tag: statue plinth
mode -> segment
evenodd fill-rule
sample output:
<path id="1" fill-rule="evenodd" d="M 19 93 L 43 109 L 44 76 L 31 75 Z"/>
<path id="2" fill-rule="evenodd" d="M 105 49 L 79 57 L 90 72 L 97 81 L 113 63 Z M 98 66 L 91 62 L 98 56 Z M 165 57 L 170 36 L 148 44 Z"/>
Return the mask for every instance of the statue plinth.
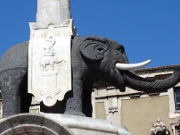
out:
<path id="1" fill-rule="evenodd" d="M 18 114 L 20 115 L 16 115 L 6 118 L 2 119 L 0 122 L 0 134 L 3 135 L 9 135 L 20 134 L 27 135 L 32 134 L 32 135 L 36 134 L 49 135 L 131 135 L 124 127 L 118 126 L 111 123 L 107 121 L 98 119 L 94 119 L 86 117 L 70 115 L 58 114 L 43 114 L 39 115 L 29 114 Z"/>

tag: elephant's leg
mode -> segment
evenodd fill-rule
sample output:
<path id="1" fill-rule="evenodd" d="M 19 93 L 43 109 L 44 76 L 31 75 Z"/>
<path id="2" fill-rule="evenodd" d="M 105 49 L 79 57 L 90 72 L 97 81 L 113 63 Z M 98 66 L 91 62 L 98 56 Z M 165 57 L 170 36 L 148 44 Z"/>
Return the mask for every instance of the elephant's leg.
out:
<path id="1" fill-rule="evenodd" d="M 72 97 L 67 100 L 66 108 L 65 113 L 67 114 L 71 114 L 84 116 L 84 113 L 82 111 L 82 81 L 79 79 L 73 79 L 73 93 Z"/>
<path id="2" fill-rule="evenodd" d="M 23 79 L 27 72 L 28 71 L 24 68 L 14 68 L 16 69 L 11 69 L 1 72 L 0 76 L 1 84 L 2 97 L 3 107 L 3 116 L 6 117 L 15 114 L 20 113 L 22 110 L 21 101 L 22 91 L 20 86 Z"/>

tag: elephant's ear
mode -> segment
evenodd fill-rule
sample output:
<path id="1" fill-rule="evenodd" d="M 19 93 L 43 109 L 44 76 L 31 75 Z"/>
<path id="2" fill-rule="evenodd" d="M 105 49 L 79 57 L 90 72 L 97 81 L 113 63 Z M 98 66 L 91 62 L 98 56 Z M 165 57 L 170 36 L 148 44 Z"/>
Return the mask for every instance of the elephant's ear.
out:
<path id="1" fill-rule="evenodd" d="M 82 56 L 90 60 L 96 61 L 99 60 L 103 59 L 104 55 L 104 53 L 108 50 L 109 46 L 109 42 L 106 38 L 100 37 L 87 37 L 87 39 L 86 37 L 80 46 L 80 51 Z"/>

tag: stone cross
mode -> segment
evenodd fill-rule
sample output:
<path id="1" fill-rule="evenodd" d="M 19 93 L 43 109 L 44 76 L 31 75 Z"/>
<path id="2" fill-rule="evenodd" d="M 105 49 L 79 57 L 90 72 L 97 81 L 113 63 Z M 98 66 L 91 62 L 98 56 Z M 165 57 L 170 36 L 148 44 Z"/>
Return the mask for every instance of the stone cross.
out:
<path id="1" fill-rule="evenodd" d="M 38 0 L 37 22 L 33 23 L 30 23 L 30 39 L 29 44 L 28 79 L 28 92 L 34 95 L 33 101 L 34 100 L 38 102 L 44 101 L 42 102 L 47 106 L 51 106 L 55 105 L 58 100 L 60 101 L 64 99 L 65 94 L 72 89 L 71 82 L 71 39 L 74 34 L 73 23 L 70 12 L 70 0 Z"/>

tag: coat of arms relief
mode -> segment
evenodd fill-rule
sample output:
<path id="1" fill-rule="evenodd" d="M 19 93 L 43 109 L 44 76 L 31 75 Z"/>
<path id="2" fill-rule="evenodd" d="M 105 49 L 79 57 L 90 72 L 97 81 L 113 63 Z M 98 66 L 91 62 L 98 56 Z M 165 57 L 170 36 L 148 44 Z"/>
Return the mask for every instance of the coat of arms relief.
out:
<path id="1" fill-rule="evenodd" d="M 47 106 L 53 106 L 59 99 L 59 101 L 63 100 L 64 96 L 67 92 L 71 90 L 71 60 L 70 56 L 71 44 L 71 35 L 60 35 L 61 33 L 61 28 L 56 28 L 50 27 L 52 28 L 42 29 L 35 29 L 37 30 L 32 29 L 32 34 L 33 36 L 30 41 L 29 46 L 29 78 L 30 84 L 28 89 L 29 93 L 33 94 L 36 101 L 42 102 Z"/>

